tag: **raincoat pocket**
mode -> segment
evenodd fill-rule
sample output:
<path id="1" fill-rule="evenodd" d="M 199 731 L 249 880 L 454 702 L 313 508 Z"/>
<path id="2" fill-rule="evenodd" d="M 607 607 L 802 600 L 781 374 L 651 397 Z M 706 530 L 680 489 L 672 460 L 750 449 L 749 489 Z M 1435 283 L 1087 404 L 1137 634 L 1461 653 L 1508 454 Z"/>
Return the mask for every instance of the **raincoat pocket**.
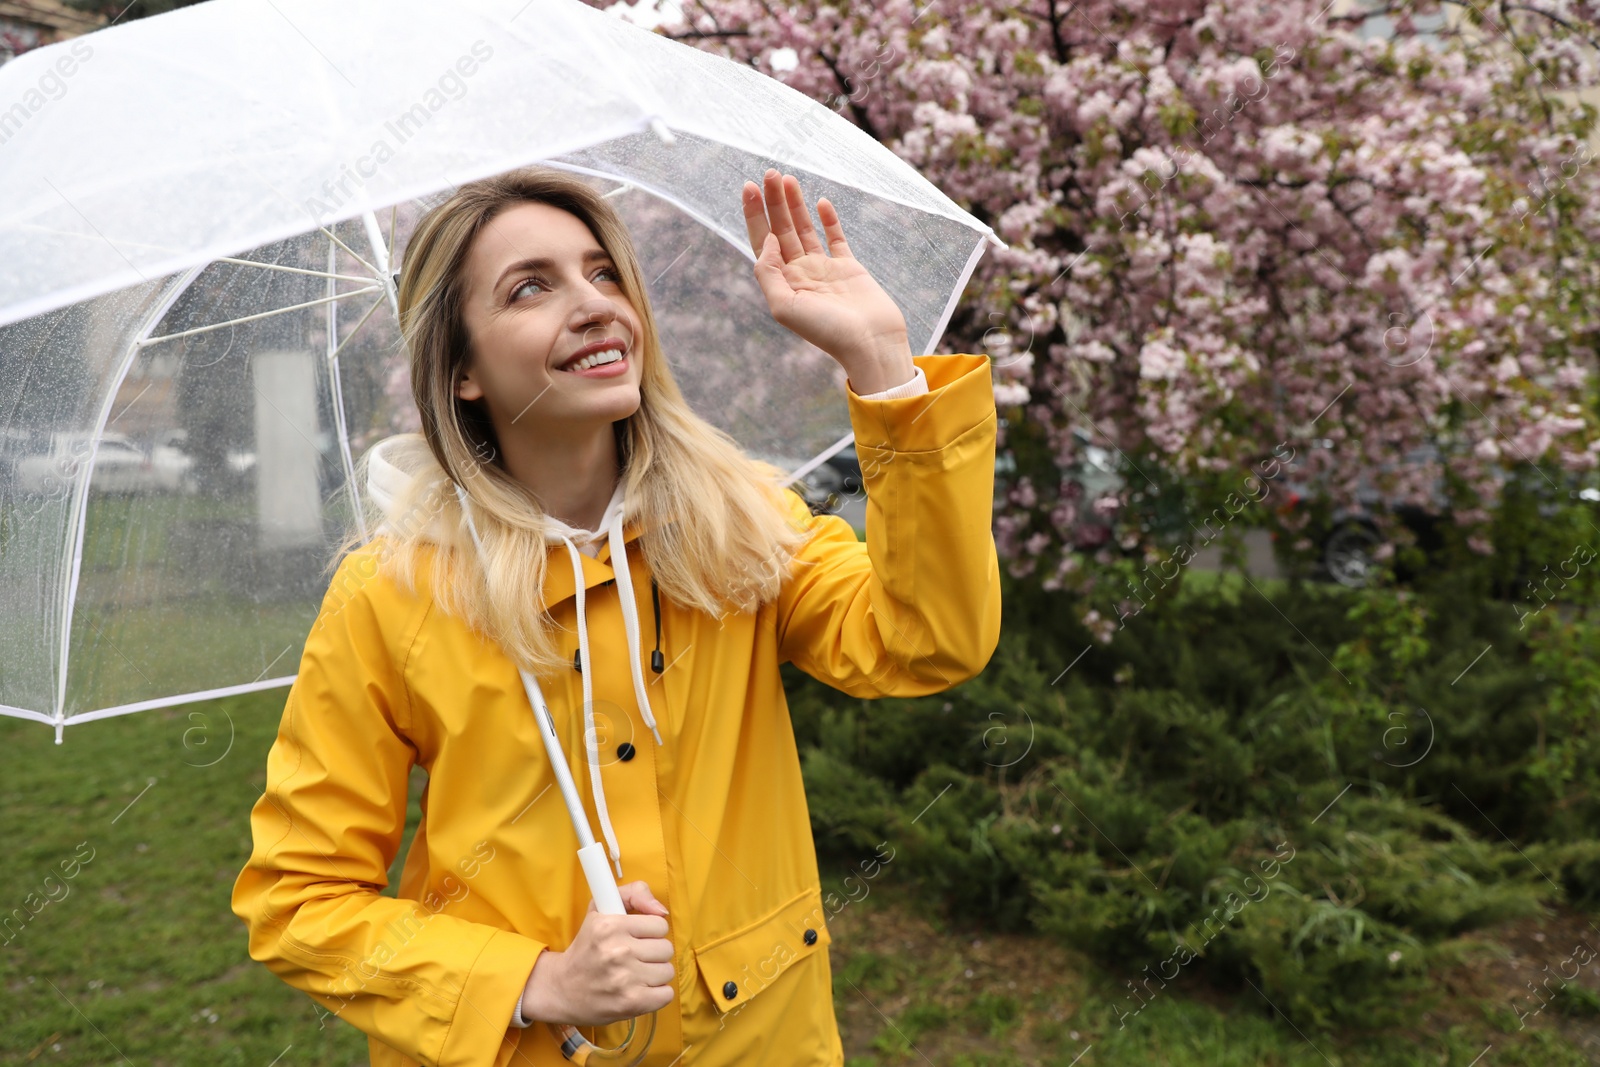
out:
<path id="1" fill-rule="evenodd" d="M 694 949 L 697 968 L 719 1013 L 725 1014 L 744 1006 L 795 963 L 825 948 L 832 940 L 825 923 L 820 887 L 811 887 L 753 924 Z"/>

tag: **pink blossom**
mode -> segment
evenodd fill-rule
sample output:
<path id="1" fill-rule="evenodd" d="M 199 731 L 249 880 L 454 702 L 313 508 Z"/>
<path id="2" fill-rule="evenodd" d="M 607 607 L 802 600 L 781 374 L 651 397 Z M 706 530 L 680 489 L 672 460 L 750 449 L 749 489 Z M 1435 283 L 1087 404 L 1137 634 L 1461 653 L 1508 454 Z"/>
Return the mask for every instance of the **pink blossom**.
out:
<path id="1" fill-rule="evenodd" d="M 1139 357 L 1140 377 L 1149 380 L 1176 380 L 1183 371 L 1185 364 L 1184 354 L 1162 340 L 1155 340 L 1145 344 L 1140 350 Z"/>
<path id="2" fill-rule="evenodd" d="M 1436 437 L 1452 442 L 1443 459 L 1490 506 L 1499 490 L 1495 465 L 1543 459 L 1580 469 L 1596 463 L 1600 431 L 1592 403 L 1600 316 L 1600 166 L 1578 155 L 1588 133 L 1570 91 L 1600 83 L 1600 59 L 1584 38 L 1600 20 L 1600 0 L 1553 0 L 1517 8 L 1514 28 L 1500 24 L 1508 9 L 1481 4 L 1482 33 L 1421 37 L 1407 5 L 1394 7 L 1394 38 L 1360 37 L 1357 20 L 1329 14 L 1324 0 L 1222 5 L 1192 0 L 1084 0 L 1051 19 L 1053 8 L 924 0 L 840 6 L 816 0 L 704 0 L 659 29 L 744 63 L 790 47 L 799 59 L 782 80 L 816 99 L 851 96 L 838 110 L 1002 235 L 1013 247 L 985 254 L 948 326 L 942 349 L 994 354 L 997 403 L 1019 403 L 1052 457 L 1074 456 L 1073 428 L 1090 424 L 1115 448 L 1169 465 L 1173 474 L 1241 471 L 1312 424 L 1336 449 L 1300 452 L 1302 477 L 1341 504 L 1354 500 L 1365 477 Z M 1051 538 L 1021 530 L 1064 527 L 1061 499 L 1040 492 L 1026 505 L 1011 500 L 995 522 L 1028 574 Z M 1440 469 L 1393 471 L 1396 490 L 1422 500 Z"/>
<path id="3" fill-rule="evenodd" d="M 1027 386 L 1014 383 L 996 383 L 993 387 L 994 401 L 998 407 L 1019 405 L 1027 402 L 1030 396 L 1030 392 Z"/>

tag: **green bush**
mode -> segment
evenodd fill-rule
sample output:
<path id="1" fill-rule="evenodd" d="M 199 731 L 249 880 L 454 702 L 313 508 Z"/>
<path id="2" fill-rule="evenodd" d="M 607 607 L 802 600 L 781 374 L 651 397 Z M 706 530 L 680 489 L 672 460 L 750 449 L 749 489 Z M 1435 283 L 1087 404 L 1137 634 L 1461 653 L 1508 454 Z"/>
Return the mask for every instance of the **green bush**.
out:
<path id="1" fill-rule="evenodd" d="M 1137 1012 L 1172 983 L 1207 981 L 1247 991 L 1246 981 L 1299 1026 L 1376 1027 L 1405 1019 L 1437 970 L 1463 960 L 1469 933 L 1565 899 L 1580 904 L 1600 899 L 1600 747 L 1600 668 L 1586 652 L 1599 636 L 1581 612 L 1545 610 L 1531 626 L 1492 592 L 1488 565 L 1396 588 L 1358 592 L 1297 582 L 1164 590 L 1106 646 L 1090 639 L 1074 602 L 1005 577 L 1005 634 L 986 672 L 955 690 L 919 700 L 853 700 L 786 667 L 819 850 L 851 863 L 886 841 L 898 851 L 892 870 L 953 917 L 1053 935 L 1127 975 L 1127 998 L 1114 1012 Z"/>

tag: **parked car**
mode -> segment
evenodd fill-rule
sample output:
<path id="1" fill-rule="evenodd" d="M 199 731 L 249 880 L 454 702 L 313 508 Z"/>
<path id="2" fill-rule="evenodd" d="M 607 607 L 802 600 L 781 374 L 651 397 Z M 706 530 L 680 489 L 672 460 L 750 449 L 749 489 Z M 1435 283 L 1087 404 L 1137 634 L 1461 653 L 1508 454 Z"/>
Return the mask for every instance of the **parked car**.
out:
<path id="1" fill-rule="evenodd" d="M 843 497 L 838 490 L 837 471 L 826 463 L 790 485 L 802 498 L 814 514 L 830 513 L 836 510 Z M 749 452 L 751 458 L 769 463 L 783 471 L 789 472 L 799 469 L 807 460 L 761 452 Z"/>
<path id="2" fill-rule="evenodd" d="M 864 497 L 864 477 L 859 457 L 853 441 L 811 471 L 796 488 L 815 512 L 836 513 L 845 502 Z M 997 452 L 995 465 L 997 502 L 1002 478 L 1015 469 L 1015 462 L 1010 453 Z M 803 461 L 756 456 L 788 470 L 797 470 Z"/>
<path id="3" fill-rule="evenodd" d="M 102 434 L 97 444 L 89 433 L 77 432 L 57 432 L 50 435 L 48 448 L 23 457 L 16 461 L 12 474 L 15 489 L 25 493 L 44 494 L 59 492 L 76 478 L 79 468 L 93 456 L 94 464 L 91 485 L 98 492 L 121 493 L 173 492 L 185 489 L 190 482 L 188 475 L 192 462 L 187 456 L 170 449 L 158 449 L 148 454 L 124 435 L 113 433 Z"/>
<path id="4" fill-rule="evenodd" d="M 1306 531 L 1316 546 L 1316 566 L 1323 577 L 1351 589 L 1367 586 L 1377 569 L 1379 551 L 1386 539 L 1380 531 L 1389 521 L 1397 521 L 1411 531 L 1424 551 L 1438 546 L 1437 522 L 1449 507 L 1441 477 L 1435 477 L 1429 485 L 1424 503 L 1404 500 L 1380 488 L 1373 475 L 1363 472 L 1359 479 L 1355 502 L 1332 509 L 1325 522 Z M 1285 502 L 1281 509 L 1286 515 L 1305 510 L 1325 494 L 1320 482 L 1303 475 L 1284 480 Z M 1386 465 L 1379 473 L 1393 472 L 1396 467 L 1438 463 L 1440 454 L 1436 446 L 1428 445 L 1408 451 L 1396 464 Z M 1337 444 L 1329 438 L 1310 440 L 1307 450 L 1332 452 Z M 1304 472 L 1309 465 L 1303 460 L 1295 465 Z"/>
<path id="5" fill-rule="evenodd" d="M 1097 550 L 1111 543 L 1114 532 L 1114 516 L 1095 508 L 1095 501 L 1119 494 L 1125 482 L 1116 450 L 1095 444 L 1086 431 L 1076 428 L 1072 432 L 1077 444 L 1078 463 L 1061 471 L 1060 490 L 1068 511 L 1067 538 L 1072 548 L 1079 551 Z M 1016 469 L 1015 457 L 1008 452 L 996 452 L 996 508 L 1003 506 L 1005 485 Z"/>
<path id="6" fill-rule="evenodd" d="M 188 432 L 183 429 L 171 429 L 158 436 L 152 452 L 159 458 L 163 454 L 172 457 L 172 463 L 182 463 L 187 471 L 194 468 L 194 457 L 190 454 Z M 242 475 L 255 467 L 256 456 L 253 451 L 234 449 L 225 453 L 225 466 L 232 475 Z"/>
<path id="7" fill-rule="evenodd" d="M 1429 444 L 1407 451 L 1396 464 L 1381 468 L 1390 471 L 1396 466 L 1434 465 L 1436 472 L 1421 501 L 1402 499 L 1378 487 L 1372 476 L 1362 476 L 1354 503 L 1331 510 L 1325 525 L 1307 532 L 1316 542 L 1318 567 L 1329 580 L 1353 589 L 1367 586 L 1378 568 L 1378 553 L 1386 539 L 1380 530 L 1395 523 L 1409 531 L 1425 559 L 1444 545 L 1442 525 L 1453 519 L 1440 463 L 1443 455 L 1437 445 Z M 1495 471 L 1503 489 L 1514 480 L 1521 481 L 1536 499 L 1538 514 L 1549 518 L 1565 503 L 1600 504 L 1600 488 L 1594 484 L 1594 476 L 1568 472 L 1553 478 L 1526 464 L 1509 471 Z M 1304 508 L 1320 489 L 1304 479 L 1286 482 L 1290 508 Z M 1310 442 L 1313 449 L 1333 449 L 1333 441 L 1321 439 Z"/>
<path id="8" fill-rule="evenodd" d="M 837 498 L 828 510 L 835 510 L 844 499 L 864 496 L 864 477 L 858 454 L 853 441 L 831 456 L 809 474 L 807 481 L 823 494 L 832 494 Z"/>
<path id="9" fill-rule="evenodd" d="M 1125 482 L 1115 451 L 1093 443 L 1089 434 L 1081 429 L 1073 429 L 1073 435 L 1077 443 L 1078 464 L 1063 471 L 1063 492 L 1073 507 L 1074 519 L 1069 529 L 1069 537 L 1074 548 L 1084 551 L 1099 549 L 1111 542 L 1114 530 L 1112 517 L 1094 508 L 1095 500 L 1119 493 Z"/>

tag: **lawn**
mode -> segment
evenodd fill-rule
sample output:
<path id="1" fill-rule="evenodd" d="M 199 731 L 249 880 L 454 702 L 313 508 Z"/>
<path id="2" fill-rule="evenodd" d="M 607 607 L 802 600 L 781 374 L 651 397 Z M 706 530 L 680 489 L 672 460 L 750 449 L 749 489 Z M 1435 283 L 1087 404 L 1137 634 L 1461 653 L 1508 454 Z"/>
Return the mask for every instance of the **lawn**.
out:
<path id="1" fill-rule="evenodd" d="M 365 1063 L 365 1038 L 345 1023 L 319 1025 L 316 1005 L 247 957 L 244 929 L 228 908 L 231 886 L 249 851 L 247 813 L 263 787 L 265 761 L 286 691 L 280 690 L 94 722 L 68 730 L 60 747 L 43 725 L 0 719 L 0 831 L 13 859 L 0 872 L 0 915 L 53 885 L 56 898 L 23 926 L 0 935 L 0 980 L 8 994 L 0 1011 L 0 1063 L 63 1065 L 150 1064 L 348 1065 Z M 1586 1064 L 1570 1022 L 1549 1021 L 1520 1033 L 1503 1009 L 1507 988 L 1474 995 L 1410 1033 L 1362 1041 L 1296 1034 L 1248 992 L 1178 988 L 1121 1027 L 1111 1005 L 1125 999 L 1122 979 L 1043 939 L 952 927 L 918 906 L 900 883 L 914 874 L 890 865 L 832 919 L 836 1007 L 851 1067 L 880 1064 L 1192 1065 L 1467 1064 L 1492 1044 L 1492 1064 Z M 836 888 L 847 872 L 825 869 L 824 888 Z M 410 825 L 415 826 L 420 776 L 414 778 Z"/>
<path id="2" fill-rule="evenodd" d="M 10 719 L 0 722 L 0 828 L 13 859 L 0 872 L 0 915 L 19 907 L 66 859 L 93 857 L 0 952 L 0 979 L 8 993 L 0 1020 L 0 1047 L 13 1063 L 92 1064 L 268 1064 L 293 1046 L 281 1063 L 342 1066 L 367 1062 L 364 1035 L 343 1024 L 319 1027 L 316 1004 L 247 957 L 244 926 L 229 910 L 230 889 L 250 850 L 248 812 L 264 786 L 265 761 L 287 690 L 122 716 L 69 729 L 60 747 L 47 727 Z"/>

